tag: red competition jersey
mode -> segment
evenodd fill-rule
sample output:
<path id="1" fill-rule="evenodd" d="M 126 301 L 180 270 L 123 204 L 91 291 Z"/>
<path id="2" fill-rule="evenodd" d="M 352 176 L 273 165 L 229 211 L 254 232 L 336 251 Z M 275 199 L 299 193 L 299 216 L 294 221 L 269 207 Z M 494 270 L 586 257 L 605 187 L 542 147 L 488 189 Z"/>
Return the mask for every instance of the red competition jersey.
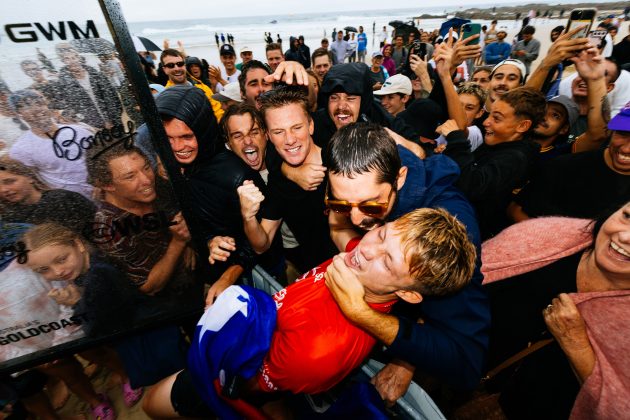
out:
<path id="1" fill-rule="evenodd" d="M 330 389 L 361 364 L 370 352 L 376 341 L 371 335 L 353 325 L 345 318 L 326 285 L 324 275 L 332 259 L 306 273 L 299 281 L 273 295 L 277 308 L 277 326 L 272 338 L 270 350 L 265 359 L 258 377 L 259 386 L 266 391 L 286 390 L 295 393 L 319 393 Z M 396 300 L 382 304 L 370 304 L 371 308 L 387 314 Z M 360 242 L 353 240 L 346 247 L 350 251 Z"/>

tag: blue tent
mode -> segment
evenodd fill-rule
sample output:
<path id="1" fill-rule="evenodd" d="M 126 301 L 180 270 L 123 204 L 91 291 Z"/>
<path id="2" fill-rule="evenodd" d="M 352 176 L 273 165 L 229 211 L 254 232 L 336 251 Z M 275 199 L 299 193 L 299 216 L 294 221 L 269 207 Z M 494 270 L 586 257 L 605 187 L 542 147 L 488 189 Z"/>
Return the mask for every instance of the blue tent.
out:
<path id="1" fill-rule="evenodd" d="M 439 32 L 440 36 L 445 37 L 448 32 L 450 28 L 460 28 L 463 24 L 468 23 L 471 21 L 468 19 L 464 19 L 455 17 L 446 21 L 441 25 L 440 30 Z"/>

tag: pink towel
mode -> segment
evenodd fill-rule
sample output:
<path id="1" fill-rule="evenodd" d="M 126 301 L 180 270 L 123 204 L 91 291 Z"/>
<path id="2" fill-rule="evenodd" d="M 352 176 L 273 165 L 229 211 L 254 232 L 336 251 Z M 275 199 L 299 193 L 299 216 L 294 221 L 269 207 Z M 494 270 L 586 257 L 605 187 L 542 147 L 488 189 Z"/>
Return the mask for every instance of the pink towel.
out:
<path id="1" fill-rule="evenodd" d="M 482 272 L 484 276 L 484 284 L 508 278 L 538 269 L 582 250 L 589 246 L 591 242 L 591 220 L 561 217 L 543 217 L 526 220 L 509 227 L 493 238 L 484 242 L 482 246 Z"/>
<path id="2" fill-rule="evenodd" d="M 571 295 L 585 321 L 588 335 L 596 356 L 596 363 L 592 373 L 583 384 L 577 397 L 570 418 L 574 420 L 599 419 L 626 419 L 630 417 L 630 358 L 628 354 L 630 347 L 630 290 L 617 290 L 617 291 L 581 293 Z"/>

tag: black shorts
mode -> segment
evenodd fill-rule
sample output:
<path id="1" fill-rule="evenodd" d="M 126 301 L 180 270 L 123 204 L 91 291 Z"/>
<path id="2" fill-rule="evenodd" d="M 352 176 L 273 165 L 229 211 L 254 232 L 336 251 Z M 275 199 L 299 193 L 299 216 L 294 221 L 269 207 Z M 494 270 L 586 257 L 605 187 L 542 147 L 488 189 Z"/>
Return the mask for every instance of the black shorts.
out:
<path id="1" fill-rule="evenodd" d="M 205 403 L 202 398 L 196 390 L 190 374 L 188 370 L 184 369 L 177 376 L 173 384 L 170 397 L 173 406 L 176 412 L 183 417 L 212 418 L 217 417 Z"/>

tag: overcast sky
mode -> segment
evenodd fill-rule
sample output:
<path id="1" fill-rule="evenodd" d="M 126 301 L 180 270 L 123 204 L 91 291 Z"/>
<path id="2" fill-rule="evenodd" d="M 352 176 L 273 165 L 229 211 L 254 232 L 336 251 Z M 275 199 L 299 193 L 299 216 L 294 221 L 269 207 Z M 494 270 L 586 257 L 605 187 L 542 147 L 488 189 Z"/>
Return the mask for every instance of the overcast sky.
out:
<path id="1" fill-rule="evenodd" d="M 264 1 L 258 0 L 230 0 L 226 1 L 192 0 L 183 0 L 164 2 L 153 0 L 118 0 L 121 5 L 126 19 L 130 21 L 140 21 L 182 19 L 244 16 L 279 15 L 321 12 L 361 10 L 378 10 L 393 7 L 397 9 L 414 8 L 419 9 L 440 6 L 456 9 L 461 0 L 426 0 L 422 2 L 409 0 L 398 0 L 393 3 L 382 0 L 271 0 Z M 486 3 L 483 0 L 477 3 Z"/>

